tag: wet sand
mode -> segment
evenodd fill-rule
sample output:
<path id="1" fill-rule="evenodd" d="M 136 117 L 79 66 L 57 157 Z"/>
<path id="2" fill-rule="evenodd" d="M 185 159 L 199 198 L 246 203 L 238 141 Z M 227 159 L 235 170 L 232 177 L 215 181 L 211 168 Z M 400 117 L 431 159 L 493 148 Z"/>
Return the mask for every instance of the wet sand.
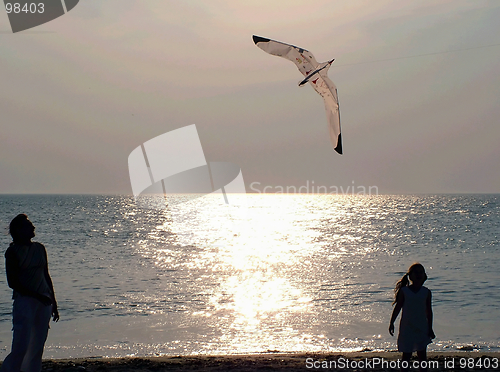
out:
<path id="1" fill-rule="evenodd" d="M 373 352 L 320 353 L 269 353 L 245 355 L 185 356 L 168 356 L 145 358 L 92 358 L 44 360 L 42 370 L 55 372 L 64 371 L 70 372 L 97 371 L 127 372 L 166 371 L 307 371 L 315 370 L 330 371 L 400 371 L 399 365 L 401 354 L 397 352 Z M 456 352 L 429 352 L 428 357 L 429 371 L 469 371 L 473 370 L 500 371 L 500 353 L 488 352 Z M 412 363 L 417 360 L 414 358 L 410 363 L 409 371 L 418 371 L 418 368 L 413 368 Z"/>

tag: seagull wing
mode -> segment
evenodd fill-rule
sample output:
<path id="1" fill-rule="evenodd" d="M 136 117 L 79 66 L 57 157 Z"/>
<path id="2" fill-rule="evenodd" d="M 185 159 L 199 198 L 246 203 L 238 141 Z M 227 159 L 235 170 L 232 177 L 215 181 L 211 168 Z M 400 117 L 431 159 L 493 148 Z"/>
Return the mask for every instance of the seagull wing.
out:
<path id="1" fill-rule="evenodd" d="M 282 57 L 294 62 L 301 73 L 306 76 L 312 71 L 316 69 L 319 64 L 318 63 L 312 53 L 302 48 L 292 45 L 269 39 L 253 35 L 253 41 L 259 48 L 270 54 Z"/>
<path id="2" fill-rule="evenodd" d="M 324 101 L 329 129 L 330 139 L 334 150 L 340 154 L 342 154 L 342 144 L 340 120 L 339 102 L 338 101 L 337 89 L 334 83 L 328 78 L 327 73 L 328 68 L 319 72 L 317 78 L 313 77 L 309 82 L 313 87 L 317 93 L 321 95 Z"/>

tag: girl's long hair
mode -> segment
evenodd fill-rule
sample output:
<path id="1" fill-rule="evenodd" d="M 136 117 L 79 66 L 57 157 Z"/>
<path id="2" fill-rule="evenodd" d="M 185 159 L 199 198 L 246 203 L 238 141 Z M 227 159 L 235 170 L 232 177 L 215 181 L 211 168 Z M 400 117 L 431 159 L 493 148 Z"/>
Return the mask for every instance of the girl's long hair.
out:
<path id="1" fill-rule="evenodd" d="M 427 275 L 425 274 L 425 270 L 422 264 L 421 264 L 417 262 L 413 264 L 412 264 L 408 270 L 403 276 L 396 284 L 394 291 L 394 300 L 392 304 L 393 305 L 397 302 L 397 298 L 398 294 L 402 287 L 409 286 L 409 277 L 411 272 L 417 267 L 421 267 L 424 271 L 424 282 L 427 278 Z"/>

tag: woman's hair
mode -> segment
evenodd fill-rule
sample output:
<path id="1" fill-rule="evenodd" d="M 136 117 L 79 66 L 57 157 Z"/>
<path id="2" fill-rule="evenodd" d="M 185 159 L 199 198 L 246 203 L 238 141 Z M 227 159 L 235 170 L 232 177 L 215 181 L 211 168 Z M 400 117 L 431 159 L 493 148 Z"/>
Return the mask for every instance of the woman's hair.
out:
<path id="1" fill-rule="evenodd" d="M 9 234 L 11 235 L 14 242 L 18 240 L 22 239 L 22 237 L 19 230 L 22 228 L 24 222 L 28 220 L 28 216 L 25 214 L 19 214 L 10 222 L 9 229 Z"/>
<path id="2" fill-rule="evenodd" d="M 408 286 L 409 284 L 409 278 L 412 271 L 418 267 L 422 268 L 424 272 L 424 283 L 427 278 L 427 275 L 425 274 L 425 270 L 422 264 L 421 264 L 417 262 L 413 264 L 412 264 L 408 270 L 398 282 L 397 282 L 394 290 L 395 296 L 394 300 L 392 304 L 394 305 L 396 303 L 398 294 L 402 287 Z"/>

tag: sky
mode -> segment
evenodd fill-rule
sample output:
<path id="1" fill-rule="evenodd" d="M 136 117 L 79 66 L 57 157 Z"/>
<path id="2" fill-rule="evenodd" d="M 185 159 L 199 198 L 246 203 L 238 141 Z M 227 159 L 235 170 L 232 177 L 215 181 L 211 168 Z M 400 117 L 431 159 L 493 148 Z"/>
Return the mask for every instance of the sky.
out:
<path id="1" fill-rule="evenodd" d="M 0 10 L 0 193 L 78 193 L 132 194 L 127 163 L 129 154 L 144 142 L 169 131 L 195 123 L 207 161 L 228 161 L 240 166 L 248 192 L 275 192 L 290 186 L 313 192 L 317 186 L 340 190 L 376 187 L 380 194 L 444 193 L 500 193 L 500 2 L 496 0 L 428 0 L 414 1 L 382 0 L 254 1 L 216 0 L 83 0 L 64 16 L 30 30 L 13 34 L 5 10 Z M 306 48 L 321 62 L 335 58 L 328 75 L 338 88 L 344 155 L 337 154 L 330 144 L 323 100 L 310 86 L 297 87 L 302 76 L 292 62 L 270 55 L 257 48 L 252 41 L 253 34 Z"/>

